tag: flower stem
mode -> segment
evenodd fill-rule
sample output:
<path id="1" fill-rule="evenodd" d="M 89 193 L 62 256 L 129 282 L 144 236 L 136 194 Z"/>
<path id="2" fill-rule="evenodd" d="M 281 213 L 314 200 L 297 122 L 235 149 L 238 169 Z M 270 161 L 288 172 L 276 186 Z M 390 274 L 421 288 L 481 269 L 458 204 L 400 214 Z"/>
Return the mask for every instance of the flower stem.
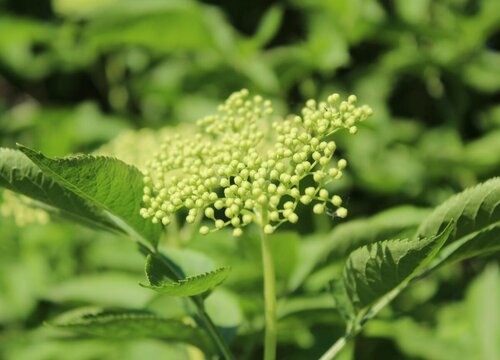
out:
<path id="1" fill-rule="evenodd" d="M 216 346 L 218 350 L 225 360 L 233 360 L 235 359 L 220 332 L 215 325 L 205 309 L 203 296 L 198 295 L 189 297 L 195 306 L 202 325 L 209 334 Z M 171 263 L 167 261 L 157 249 L 151 249 L 138 242 L 138 244 L 141 252 L 146 255 L 153 255 L 160 259 L 172 272 L 175 276 L 177 281 L 178 280 L 183 278 L 176 269 L 172 267 Z"/>
<path id="2" fill-rule="evenodd" d="M 274 265 L 268 236 L 264 233 L 262 225 L 260 231 L 261 237 L 262 259 L 263 264 L 264 286 L 265 314 L 265 330 L 264 353 L 264 360 L 275 360 L 276 356 L 277 329 L 276 310 L 276 286 Z"/>
<path id="3" fill-rule="evenodd" d="M 330 360 L 334 359 L 337 354 L 342 350 L 347 343 L 349 336 L 344 336 L 340 338 L 321 356 L 322 357 L 318 360 Z"/>
<path id="4" fill-rule="evenodd" d="M 217 328 L 205 310 L 202 298 L 198 297 L 192 297 L 194 303 L 196 307 L 201 320 L 205 328 L 208 332 L 217 346 L 220 352 L 225 360 L 235 360 L 232 354 Z"/>

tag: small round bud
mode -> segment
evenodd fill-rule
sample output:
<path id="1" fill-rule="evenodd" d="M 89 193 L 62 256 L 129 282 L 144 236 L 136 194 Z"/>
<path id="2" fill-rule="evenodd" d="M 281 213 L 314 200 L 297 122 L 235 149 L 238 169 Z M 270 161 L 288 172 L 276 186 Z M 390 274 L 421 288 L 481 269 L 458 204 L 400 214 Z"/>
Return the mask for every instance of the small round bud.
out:
<path id="1" fill-rule="evenodd" d="M 335 213 L 338 217 L 343 218 L 345 218 L 348 214 L 348 210 L 346 208 L 342 207 L 340 207 L 340 209 L 339 207 Z"/>
<path id="2" fill-rule="evenodd" d="M 209 207 L 210 208 L 206 208 L 204 213 L 207 218 L 213 218 L 214 216 L 214 209 Z"/>
<path id="3" fill-rule="evenodd" d="M 248 224 L 252 222 L 252 216 L 249 214 L 245 214 L 242 216 L 242 220 L 244 224 Z"/>
<path id="4" fill-rule="evenodd" d="M 338 95 L 340 94 L 335 93 L 333 94 L 329 96 L 328 96 L 327 100 L 329 104 L 333 104 L 337 102 L 338 101 L 340 96 Z"/>
<path id="5" fill-rule="evenodd" d="M 336 195 L 333 196 L 331 201 L 333 205 L 339 207 L 337 206 L 341 206 L 342 202 L 342 198 L 340 196 Z"/>
<path id="6" fill-rule="evenodd" d="M 316 214 L 321 214 L 323 213 L 325 208 L 323 204 L 315 204 L 313 208 L 313 212 Z"/>
<path id="7" fill-rule="evenodd" d="M 199 230 L 200 234 L 201 234 L 205 235 L 209 233 L 210 230 L 208 226 L 202 226 L 202 228 L 201 226 Z"/>
<path id="8" fill-rule="evenodd" d="M 305 190 L 305 194 L 311 197 L 315 195 L 316 189 L 313 187 L 307 187 Z"/>
<path id="9" fill-rule="evenodd" d="M 300 202 L 303 203 L 304 205 L 308 205 L 312 200 L 311 196 L 307 195 L 303 195 L 302 197 L 301 195 Z"/>
<path id="10" fill-rule="evenodd" d="M 218 219 L 218 220 L 215 221 L 215 227 L 218 229 L 220 229 L 224 227 L 224 225 L 225 225 L 223 220 Z"/>
<path id="11" fill-rule="evenodd" d="M 238 237 L 240 237 L 243 233 L 242 229 L 240 228 L 235 228 L 233 231 L 233 236 Z"/>
<path id="12" fill-rule="evenodd" d="M 336 177 L 338 173 L 338 169 L 334 168 L 330 168 L 328 171 L 328 175 L 331 177 Z"/>
<path id="13" fill-rule="evenodd" d="M 221 210 L 223 208 L 224 204 L 225 203 L 221 200 L 217 200 L 214 204 L 214 206 L 217 210 Z"/>
<path id="14" fill-rule="evenodd" d="M 162 224 L 164 225 L 168 225 L 170 222 L 171 221 L 169 216 L 164 216 L 161 220 Z"/>
<path id="15" fill-rule="evenodd" d="M 273 233 L 274 231 L 274 227 L 272 225 L 268 224 L 264 226 L 264 230 L 263 228 L 265 234 L 269 234 L 268 235 Z"/>
<path id="16" fill-rule="evenodd" d="M 325 189 L 321 189 L 319 193 L 319 197 L 324 200 L 327 200 L 329 197 L 328 191 Z"/>
<path id="17" fill-rule="evenodd" d="M 286 201 L 288 202 L 285 202 L 283 206 L 285 210 L 286 209 L 293 209 L 294 205 L 295 204 L 291 201 Z"/>
<path id="18" fill-rule="evenodd" d="M 345 168 L 346 168 L 347 164 L 347 161 L 344 159 L 340 159 L 338 162 L 338 168 L 341 170 Z"/>
<path id="19" fill-rule="evenodd" d="M 324 178 L 325 174 L 323 171 L 319 170 L 320 171 L 316 171 L 313 175 L 313 178 L 315 182 L 319 182 Z"/>
<path id="20" fill-rule="evenodd" d="M 288 221 L 292 223 L 297 223 L 299 218 L 297 214 L 292 212 L 293 213 L 290 213 L 287 217 Z"/>

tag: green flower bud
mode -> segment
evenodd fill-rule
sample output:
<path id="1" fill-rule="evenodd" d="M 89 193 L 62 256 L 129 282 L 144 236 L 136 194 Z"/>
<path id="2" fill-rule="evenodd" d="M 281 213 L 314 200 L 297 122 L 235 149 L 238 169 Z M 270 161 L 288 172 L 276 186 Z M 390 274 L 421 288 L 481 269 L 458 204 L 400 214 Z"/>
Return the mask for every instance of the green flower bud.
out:
<path id="1" fill-rule="evenodd" d="M 305 194 L 311 197 L 315 195 L 316 189 L 313 187 L 309 187 L 305 189 Z"/>
<path id="2" fill-rule="evenodd" d="M 301 195 L 300 202 L 303 203 L 304 205 L 308 205 L 312 200 L 311 196 L 307 195 L 303 195 L 302 197 Z"/>
<path id="3" fill-rule="evenodd" d="M 202 226 L 201 228 L 200 226 L 199 232 L 204 235 L 208 234 L 210 230 L 207 226 Z"/>
<path id="4" fill-rule="evenodd" d="M 238 237 L 240 237 L 243 233 L 242 229 L 240 228 L 237 228 L 233 229 L 233 236 Z"/>
<path id="5" fill-rule="evenodd" d="M 341 206 L 342 202 L 342 198 L 340 196 L 336 195 L 333 196 L 331 201 L 333 205 L 339 207 L 337 206 Z"/>
<path id="6" fill-rule="evenodd" d="M 346 208 L 341 207 L 337 209 L 336 214 L 337 216 L 341 218 L 345 218 L 348 214 L 348 212 Z"/>
<path id="7" fill-rule="evenodd" d="M 274 227 L 272 225 L 268 224 L 264 226 L 264 230 L 263 228 L 265 234 L 269 234 L 268 235 L 273 233 L 274 231 Z"/>
<path id="8" fill-rule="evenodd" d="M 313 208 L 313 212 L 316 214 L 322 214 L 324 212 L 325 208 L 323 204 L 315 204 Z"/>

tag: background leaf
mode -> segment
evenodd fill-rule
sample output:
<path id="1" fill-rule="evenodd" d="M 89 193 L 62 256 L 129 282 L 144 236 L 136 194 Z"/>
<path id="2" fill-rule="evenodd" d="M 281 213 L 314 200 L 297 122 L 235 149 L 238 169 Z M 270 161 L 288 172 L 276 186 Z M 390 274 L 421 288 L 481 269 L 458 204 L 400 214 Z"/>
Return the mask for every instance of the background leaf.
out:
<path id="1" fill-rule="evenodd" d="M 51 323 L 51 325 L 74 332 L 78 334 L 118 339 L 129 339 L 145 337 L 157 338 L 169 341 L 176 341 L 189 343 L 197 345 L 206 345 L 206 339 L 203 333 L 193 326 L 178 320 L 161 318 L 153 314 L 141 311 L 120 311 L 98 310 L 91 311 L 83 309 L 84 310 L 75 310 L 62 316 Z"/>

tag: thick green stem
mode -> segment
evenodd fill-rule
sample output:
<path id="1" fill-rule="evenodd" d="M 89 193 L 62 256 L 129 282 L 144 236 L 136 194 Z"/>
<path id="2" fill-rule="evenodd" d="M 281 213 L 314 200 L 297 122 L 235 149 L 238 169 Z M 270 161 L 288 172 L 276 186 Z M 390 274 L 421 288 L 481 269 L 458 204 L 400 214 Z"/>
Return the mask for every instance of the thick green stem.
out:
<path id="1" fill-rule="evenodd" d="M 263 226 L 261 226 L 261 237 L 262 259 L 263 264 L 264 286 L 265 314 L 265 331 L 264 354 L 264 360 L 275 360 L 276 356 L 277 330 L 276 303 L 276 286 L 274 266 L 271 250 L 269 242 L 269 237 L 263 232 Z M 263 224 L 267 223 L 265 218 Z"/>

